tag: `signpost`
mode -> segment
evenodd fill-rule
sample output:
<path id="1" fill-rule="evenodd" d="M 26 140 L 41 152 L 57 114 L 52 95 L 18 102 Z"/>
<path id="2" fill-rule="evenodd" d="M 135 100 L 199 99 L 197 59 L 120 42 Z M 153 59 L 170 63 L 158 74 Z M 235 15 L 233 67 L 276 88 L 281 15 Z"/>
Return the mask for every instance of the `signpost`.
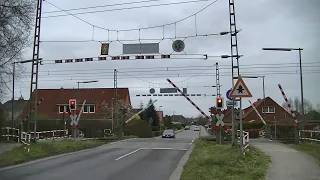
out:
<path id="1" fill-rule="evenodd" d="M 109 49 L 109 43 L 102 43 L 101 46 L 101 55 L 108 55 Z"/>
<path id="2" fill-rule="evenodd" d="M 123 54 L 158 54 L 159 52 L 159 43 L 141 43 L 137 44 L 123 44 Z"/>
<path id="3" fill-rule="evenodd" d="M 226 92 L 226 96 L 228 100 L 232 101 L 233 99 L 229 97 L 230 94 L 232 89 L 231 89 Z"/>
<path id="4" fill-rule="evenodd" d="M 173 51 L 178 52 L 180 52 L 184 50 L 185 46 L 185 45 L 184 41 L 180 40 L 175 40 L 172 45 Z"/>
<path id="5" fill-rule="evenodd" d="M 69 107 L 70 111 L 69 113 L 71 121 L 69 125 L 69 126 L 73 128 L 74 140 L 76 139 L 76 129 L 79 129 L 80 128 L 79 123 L 80 117 L 83 111 L 85 103 L 86 103 L 86 101 L 85 99 L 80 110 L 76 110 L 76 108 L 74 107 L 76 103 L 76 100 L 74 99 L 70 99 L 69 102 Z"/>
<path id="6" fill-rule="evenodd" d="M 250 91 L 244 82 L 241 76 L 239 76 L 237 81 L 231 91 L 229 95 L 230 98 L 240 98 L 240 118 L 239 116 L 240 122 L 240 148 L 242 153 L 244 153 L 243 148 L 243 132 L 242 115 L 242 98 L 248 97 L 252 97 L 252 95 Z"/>

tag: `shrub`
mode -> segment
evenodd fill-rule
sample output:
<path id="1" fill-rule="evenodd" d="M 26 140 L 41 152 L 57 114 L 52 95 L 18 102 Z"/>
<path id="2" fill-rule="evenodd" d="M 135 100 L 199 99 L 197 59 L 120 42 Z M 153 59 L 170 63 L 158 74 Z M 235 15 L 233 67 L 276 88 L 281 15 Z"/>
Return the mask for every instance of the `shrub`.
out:
<path id="1" fill-rule="evenodd" d="M 260 122 L 244 122 L 243 125 L 243 129 L 246 130 L 255 129 L 259 129 L 263 128 L 264 125 L 263 122 L 259 121 Z"/>

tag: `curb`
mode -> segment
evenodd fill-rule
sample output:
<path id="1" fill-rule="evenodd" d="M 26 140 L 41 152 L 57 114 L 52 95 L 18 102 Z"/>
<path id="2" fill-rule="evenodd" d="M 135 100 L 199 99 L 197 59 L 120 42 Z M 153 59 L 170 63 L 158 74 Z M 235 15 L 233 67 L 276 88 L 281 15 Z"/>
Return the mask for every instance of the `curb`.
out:
<path id="1" fill-rule="evenodd" d="M 170 177 L 169 180 L 179 180 L 181 179 L 182 171 L 183 173 L 183 168 L 187 161 L 188 161 L 189 157 L 192 152 L 195 145 L 194 146 L 194 142 L 189 148 L 185 154 L 182 158 L 177 166 L 177 167 L 173 172 Z"/>

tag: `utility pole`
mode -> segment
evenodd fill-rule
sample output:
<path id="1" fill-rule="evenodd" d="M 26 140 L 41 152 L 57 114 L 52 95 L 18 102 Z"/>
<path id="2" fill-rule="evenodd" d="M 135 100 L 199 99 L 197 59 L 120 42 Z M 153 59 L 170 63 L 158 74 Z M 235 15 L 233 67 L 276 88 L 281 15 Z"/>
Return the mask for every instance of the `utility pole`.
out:
<path id="1" fill-rule="evenodd" d="M 39 60 L 39 56 L 40 50 L 39 52 L 40 40 L 40 30 L 41 20 L 42 8 L 42 4 L 43 0 L 37 0 L 36 19 L 35 25 L 34 38 L 33 51 L 31 79 L 30 94 L 30 106 L 29 104 L 30 112 L 34 107 L 34 115 L 33 119 L 34 127 L 34 137 L 33 141 L 36 142 L 37 119 L 37 108 L 38 94 L 37 89 L 38 91 L 38 78 Z M 29 132 L 30 123 L 31 115 L 30 118 L 28 122 L 28 130 Z M 34 91 L 34 100 L 32 104 L 32 100 L 31 98 Z"/>
<path id="2" fill-rule="evenodd" d="M 219 70 L 218 63 L 216 63 L 216 88 L 217 92 L 216 97 L 221 97 L 220 87 L 220 83 Z"/>
<path id="3" fill-rule="evenodd" d="M 234 0 L 229 0 L 229 18 L 230 32 L 230 36 L 231 58 L 232 64 L 231 62 L 232 80 L 232 87 L 233 87 L 235 83 L 235 79 L 236 81 L 240 75 L 239 64 L 239 58 L 240 58 L 238 50 L 238 44 L 237 35 L 238 31 L 236 27 L 235 7 Z M 232 143 L 233 147 L 235 144 L 236 126 L 235 117 L 235 113 L 234 106 L 235 102 L 233 102 L 232 111 Z M 241 101 L 241 99 L 235 99 L 232 101 Z M 240 106 L 240 115 L 242 115 L 242 110 Z"/>
<path id="4" fill-rule="evenodd" d="M 116 107 L 117 110 L 118 98 L 117 83 L 117 69 L 114 69 L 114 101 L 115 99 L 113 107 Z M 116 112 L 117 126 L 117 128 L 119 124 L 118 119 L 118 112 Z"/>
<path id="5" fill-rule="evenodd" d="M 11 128 L 12 132 L 12 139 L 14 142 L 14 101 L 15 85 L 15 61 L 13 64 L 13 77 L 12 84 L 13 82 L 12 87 L 13 85 L 12 92 L 12 110 L 11 114 L 12 122 L 12 130 Z"/>

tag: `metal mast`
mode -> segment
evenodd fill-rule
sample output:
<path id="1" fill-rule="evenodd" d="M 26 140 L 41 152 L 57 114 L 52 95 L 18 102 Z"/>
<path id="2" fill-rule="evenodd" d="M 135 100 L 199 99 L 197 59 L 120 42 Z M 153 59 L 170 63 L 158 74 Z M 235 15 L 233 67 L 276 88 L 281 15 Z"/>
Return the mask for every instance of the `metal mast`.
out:
<path id="1" fill-rule="evenodd" d="M 238 45 L 237 36 L 238 30 L 237 32 L 236 24 L 235 9 L 234 0 L 229 0 L 229 11 L 230 29 L 231 51 L 232 71 L 232 87 L 234 86 L 235 82 L 238 78 L 240 74 L 239 67 L 239 60 Z M 235 140 L 235 136 L 236 132 L 235 125 L 235 116 L 234 105 L 232 108 L 232 143 L 234 146 Z"/>
<path id="2" fill-rule="evenodd" d="M 42 6 L 42 0 L 37 0 L 36 19 L 35 25 L 34 40 L 33 52 L 32 65 L 31 79 L 30 94 L 30 113 L 33 108 L 34 108 L 34 114 L 33 118 L 34 128 L 34 141 L 36 141 L 37 115 L 37 107 L 38 95 L 37 91 L 38 87 L 38 79 L 39 59 L 39 55 L 40 35 L 41 16 Z M 29 130 L 30 124 L 31 122 L 29 118 L 28 125 L 28 132 Z M 34 97 L 33 101 L 31 100 L 32 94 L 34 91 Z"/>
<path id="3" fill-rule="evenodd" d="M 114 69 L 114 99 L 113 103 L 112 101 L 113 105 L 112 107 L 115 108 L 118 102 L 118 98 L 117 83 L 117 69 Z M 117 120 L 117 128 L 118 126 L 118 111 L 117 113 L 116 111 L 115 116 Z"/>
<path id="4" fill-rule="evenodd" d="M 216 97 L 221 97 L 220 88 L 220 83 L 219 70 L 218 63 L 216 63 L 216 86 L 217 92 Z"/>

